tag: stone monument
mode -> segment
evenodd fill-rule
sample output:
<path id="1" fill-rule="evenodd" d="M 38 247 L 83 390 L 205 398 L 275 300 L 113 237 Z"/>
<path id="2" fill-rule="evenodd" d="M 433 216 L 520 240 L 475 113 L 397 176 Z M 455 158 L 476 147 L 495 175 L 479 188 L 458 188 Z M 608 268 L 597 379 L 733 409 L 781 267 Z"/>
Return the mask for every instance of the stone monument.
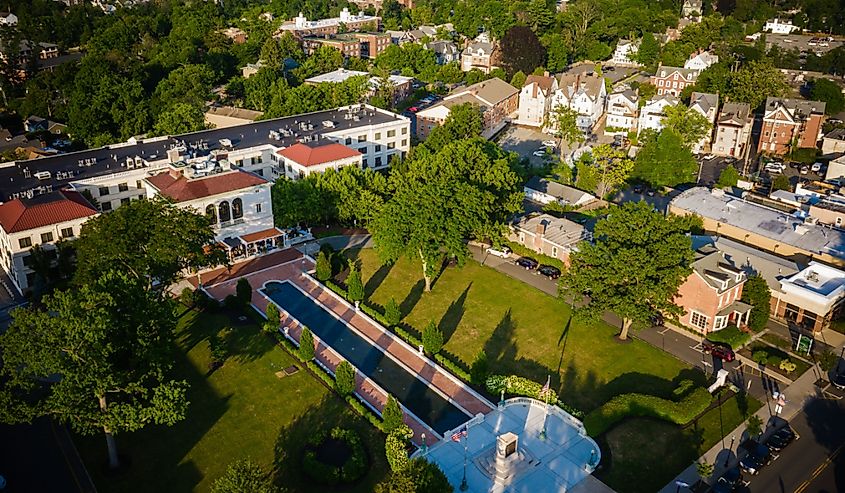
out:
<path id="1" fill-rule="evenodd" d="M 515 464 L 519 461 L 518 446 L 518 435 L 510 432 L 497 436 L 495 458 L 495 472 L 494 483 L 507 484 L 509 478 L 515 471 Z"/>

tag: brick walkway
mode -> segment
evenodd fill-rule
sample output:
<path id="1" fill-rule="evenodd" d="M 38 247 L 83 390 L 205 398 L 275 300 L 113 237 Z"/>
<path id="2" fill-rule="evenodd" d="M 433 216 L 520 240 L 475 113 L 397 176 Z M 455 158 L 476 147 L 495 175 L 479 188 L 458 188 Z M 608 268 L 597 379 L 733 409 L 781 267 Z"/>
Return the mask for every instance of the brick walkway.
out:
<path id="1" fill-rule="evenodd" d="M 231 273 L 215 273 L 215 283 L 204 287 L 215 299 L 222 300 L 227 296 L 235 293 L 238 278 L 246 277 L 253 288 L 252 304 L 263 313 L 269 301 L 257 291 L 269 280 L 289 280 L 311 296 L 370 341 L 440 392 L 456 405 L 472 415 L 489 412 L 494 408 L 489 401 L 469 390 L 467 386 L 377 324 L 309 277 L 302 274 L 304 270 L 311 270 L 314 266 L 311 260 L 302 256 L 280 255 L 281 264 L 266 268 L 266 261 L 262 263 L 263 270 L 247 266 L 233 269 Z M 357 386 L 356 392 L 374 408 L 381 410 L 388 399 L 386 393 L 370 379 L 359 373 L 356 378 Z M 333 372 L 342 359 L 335 351 L 318 341 L 316 355 L 318 361 Z M 424 423 L 415 419 L 406 410 L 405 421 L 414 432 L 413 442 L 422 444 L 421 433 L 426 433 L 427 437 L 440 437 Z M 297 321 L 283 313 L 280 322 L 281 326 L 287 326 L 292 337 L 298 341 L 301 328 Z M 433 443 L 434 439 L 428 438 L 427 443 Z M 203 279 L 212 278 L 204 274 Z"/>

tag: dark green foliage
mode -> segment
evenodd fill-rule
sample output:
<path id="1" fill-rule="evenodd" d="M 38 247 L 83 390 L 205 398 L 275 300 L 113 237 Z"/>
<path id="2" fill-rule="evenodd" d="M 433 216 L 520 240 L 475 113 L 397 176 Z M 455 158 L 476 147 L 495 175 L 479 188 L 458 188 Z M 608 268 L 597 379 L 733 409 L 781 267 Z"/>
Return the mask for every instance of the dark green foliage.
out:
<path id="1" fill-rule="evenodd" d="M 300 335 L 298 354 L 301 360 L 308 362 L 312 360 L 315 355 L 315 349 L 313 336 L 311 330 L 304 326 Z"/>
<path id="2" fill-rule="evenodd" d="M 749 341 L 751 337 L 750 335 L 742 331 L 735 326 L 730 326 L 724 329 L 709 333 L 706 338 L 712 342 L 723 343 L 728 345 L 732 348 L 737 350 Z"/>
<path id="3" fill-rule="evenodd" d="M 754 307 L 751 312 L 749 320 L 749 327 L 756 332 L 763 330 L 766 326 L 769 319 L 770 310 L 771 292 L 764 278 L 759 275 L 752 275 L 747 280 L 743 286 L 741 300 L 750 304 Z"/>
<path id="4" fill-rule="evenodd" d="M 266 320 L 263 326 L 265 332 L 271 333 L 275 333 L 279 330 L 280 311 L 274 302 L 269 302 L 265 311 Z"/>
<path id="5" fill-rule="evenodd" d="M 423 330 L 422 335 L 422 343 L 425 350 L 428 354 L 435 355 L 441 351 L 444 342 L 443 339 L 443 333 L 432 319 Z"/>
<path id="6" fill-rule="evenodd" d="M 332 276 L 332 271 L 331 262 L 328 255 L 323 251 L 321 250 L 318 255 L 316 263 L 316 277 L 319 281 L 324 282 L 328 281 Z"/>
<path id="7" fill-rule="evenodd" d="M 485 382 L 489 373 L 489 364 L 486 352 L 482 349 L 477 355 L 471 366 L 470 373 L 472 383 L 476 385 L 483 385 Z"/>
<path id="8" fill-rule="evenodd" d="M 239 303 L 243 306 L 247 306 L 250 304 L 252 296 L 252 288 L 247 278 L 242 277 L 238 281 L 236 287 L 236 296 Z"/>
<path id="9" fill-rule="evenodd" d="M 355 370 L 348 361 L 342 361 L 335 369 L 335 390 L 342 395 L 345 396 L 352 393 L 355 389 Z"/>
<path id="10" fill-rule="evenodd" d="M 212 334 L 208 339 L 209 352 L 211 360 L 210 365 L 213 369 L 223 365 L 228 356 L 228 351 L 226 345 L 225 338 L 221 338 L 219 334 Z"/>
<path id="11" fill-rule="evenodd" d="M 776 176 L 772 182 L 772 191 L 782 190 L 791 191 L 792 187 L 790 180 L 786 175 L 781 174 Z"/>
<path id="12" fill-rule="evenodd" d="M 188 307 L 190 307 L 194 305 L 196 299 L 195 297 L 194 290 L 188 287 L 185 287 L 180 294 L 179 298 L 181 303 Z"/>
<path id="13" fill-rule="evenodd" d="M 356 432 L 352 430 L 335 427 L 329 433 L 325 430 L 316 430 L 308 441 L 302 463 L 302 470 L 314 481 L 321 484 L 335 485 L 342 483 L 352 483 L 361 478 L 367 471 L 368 465 L 367 454 L 361 439 Z M 350 450 L 350 455 L 343 464 L 339 466 L 323 462 L 317 458 L 317 449 L 325 443 L 329 438 L 337 442 L 341 442 Z"/>
<path id="14" fill-rule="evenodd" d="M 408 440 L 413 436 L 413 432 L 407 425 L 402 425 L 389 433 L 385 445 L 385 451 L 387 459 L 392 471 L 397 472 L 406 470 L 409 464 L 408 457 Z"/>
<path id="15" fill-rule="evenodd" d="M 840 87 L 837 83 L 827 79 L 820 78 L 813 81 L 810 93 L 810 99 L 826 103 L 825 112 L 828 115 L 834 115 L 845 109 L 845 97 L 842 93 Z"/>
<path id="16" fill-rule="evenodd" d="M 530 28 L 523 26 L 514 26 L 509 29 L 501 40 L 501 45 L 502 59 L 508 76 L 511 77 L 520 71 L 524 73 L 532 73 L 535 68 L 542 65 L 545 55 L 545 49 L 540 42 L 537 36 Z"/>
<path id="17" fill-rule="evenodd" d="M 353 302 L 359 301 L 357 302 L 363 301 L 365 296 L 363 283 L 361 277 L 361 273 L 355 264 L 351 265 L 349 274 L 346 280 L 349 300 Z"/>
<path id="18" fill-rule="evenodd" d="M 376 485 L 375 493 L 452 493 L 454 490 L 445 475 L 436 464 L 429 462 L 423 458 L 416 458 L 409 462 L 408 467 L 401 471 L 392 473 L 387 479 Z"/>
<path id="19" fill-rule="evenodd" d="M 384 317 L 387 325 L 390 327 L 397 325 L 400 323 L 402 317 L 401 310 L 399 305 L 393 297 L 386 303 Z"/>
<path id="20" fill-rule="evenodd" d="M 828 348 L 827 348 L 818 354 L 816 358 L 820 368 L 825 372 L 832 370 L 837 363 L 839 358 L 835 352 Z"/>
<path id="21" fill-rule="evenodd" d="M 720 173 L 719 178 L 717 184 L 722 187 L 735 187 L 737 183 L 740 178 L 740 174 L 734 167 L 729 165 Z"/>
<path id="22" fill-rule="evenodd" d="M 694 182 L 698 168 L 697 161 L 678 134 L 667 128 L 662 131 L 655 137 L 650 138 L 644 137 L 645 142 L 641 142 L 642 148 L 636 158 L 632 177 L 648 183 L 653 187 L 668 186 L 673 187 L 681 184 Z"/>
<path id="23" fill-rule="evenodd" d="M 270 475 L 261 468 L 261 466 L 248 459 L 241 459 L 229 465 L 224 475 L 216 479 L 211 488 L 211 493 L 277 493 L 278 489 L 272 482 Z"/>
<path id="24" fill-rule="evenodd" d="M 388 434 L 404 425 L 403 412 L 397 400 L 392 396 L 388 396 L 388 399 L 382 411 L 383 431 Z"/>
<path id="25" fill-rule="evenodd" d="M 754 437 L 758 437 L 762 433 L 763 429 L 763 422 L 757 415 L 753 415 L 748 418 L 746 426 L 746 430 L 749 436 Z"/>

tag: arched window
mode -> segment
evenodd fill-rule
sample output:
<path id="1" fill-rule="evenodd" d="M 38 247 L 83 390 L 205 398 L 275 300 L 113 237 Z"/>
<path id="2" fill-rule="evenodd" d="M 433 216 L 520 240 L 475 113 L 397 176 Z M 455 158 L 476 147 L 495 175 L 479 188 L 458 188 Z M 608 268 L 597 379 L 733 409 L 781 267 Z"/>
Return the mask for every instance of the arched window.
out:
<path id="1" fill-rule="evenodd" d="M 220 222 L 227 222 L 231 219 L 229 202 L 224 201 L 219 204 L 219 216 Z"/>
<path id="2" fill-rule="evenodd" d="M 232 215 L 233 219 L 239 219 L 243 217 L 243 210 L 242 199 L 237 198 L 232 201 Z"/>
<path id="3" fill-rule="evenodd" d="M 210 221 L 212 225 L 216 225 L 217 223 L 217 213 L 216 206 L 212 204 L 208 205 L 205 212 Z"/>

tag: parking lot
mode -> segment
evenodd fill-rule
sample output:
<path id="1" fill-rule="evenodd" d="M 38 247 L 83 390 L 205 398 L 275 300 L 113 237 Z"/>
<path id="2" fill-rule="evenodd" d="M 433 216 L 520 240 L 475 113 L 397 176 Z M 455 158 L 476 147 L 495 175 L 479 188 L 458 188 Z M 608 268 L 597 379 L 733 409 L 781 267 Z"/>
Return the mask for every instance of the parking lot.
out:
<path id="1" fill-rule="evenodd" d="M 766 34 L 766 42 L 767 48 L 775 45 L 782 49 L 790 50 L 795 49 L 802 51 L 811 51 L 819 54 L 823 54 L 844 44 L 841 40 L 835 40 L 827 42 L 827 46 L 823 46 L 819 44 L 813 46 L 808 43 L 815 37 L 810 35 L 796 34 L 791 34 L 787 35 L 781 34 L 772 34 Z"/>
<path id="2" fill-rule="evenodd" d="M 537 129 L 513 125 L 509 125 L 497 138 L 497 141 L 504 150 L 516 152 L 519 156 L 528 158 L 532 167 L 541 167 L 548 158 L 533 155 L 534 152 L 544 147 L 542 142 L 550 140 L 557 141 L 553 136 L 544 133 Z"/>
<path id="3" fill-rule="evenodd" d="M 741 175 L 745 170 L 745 163 L 742 161 L 720 156 L 714 156 L 708 159 L 702 155 L 698 157 L 700 165 L 697 183 L 698 185 L 707 186 L 712 186 L 717 182 L 722 171 L 732 164 Z"/>

